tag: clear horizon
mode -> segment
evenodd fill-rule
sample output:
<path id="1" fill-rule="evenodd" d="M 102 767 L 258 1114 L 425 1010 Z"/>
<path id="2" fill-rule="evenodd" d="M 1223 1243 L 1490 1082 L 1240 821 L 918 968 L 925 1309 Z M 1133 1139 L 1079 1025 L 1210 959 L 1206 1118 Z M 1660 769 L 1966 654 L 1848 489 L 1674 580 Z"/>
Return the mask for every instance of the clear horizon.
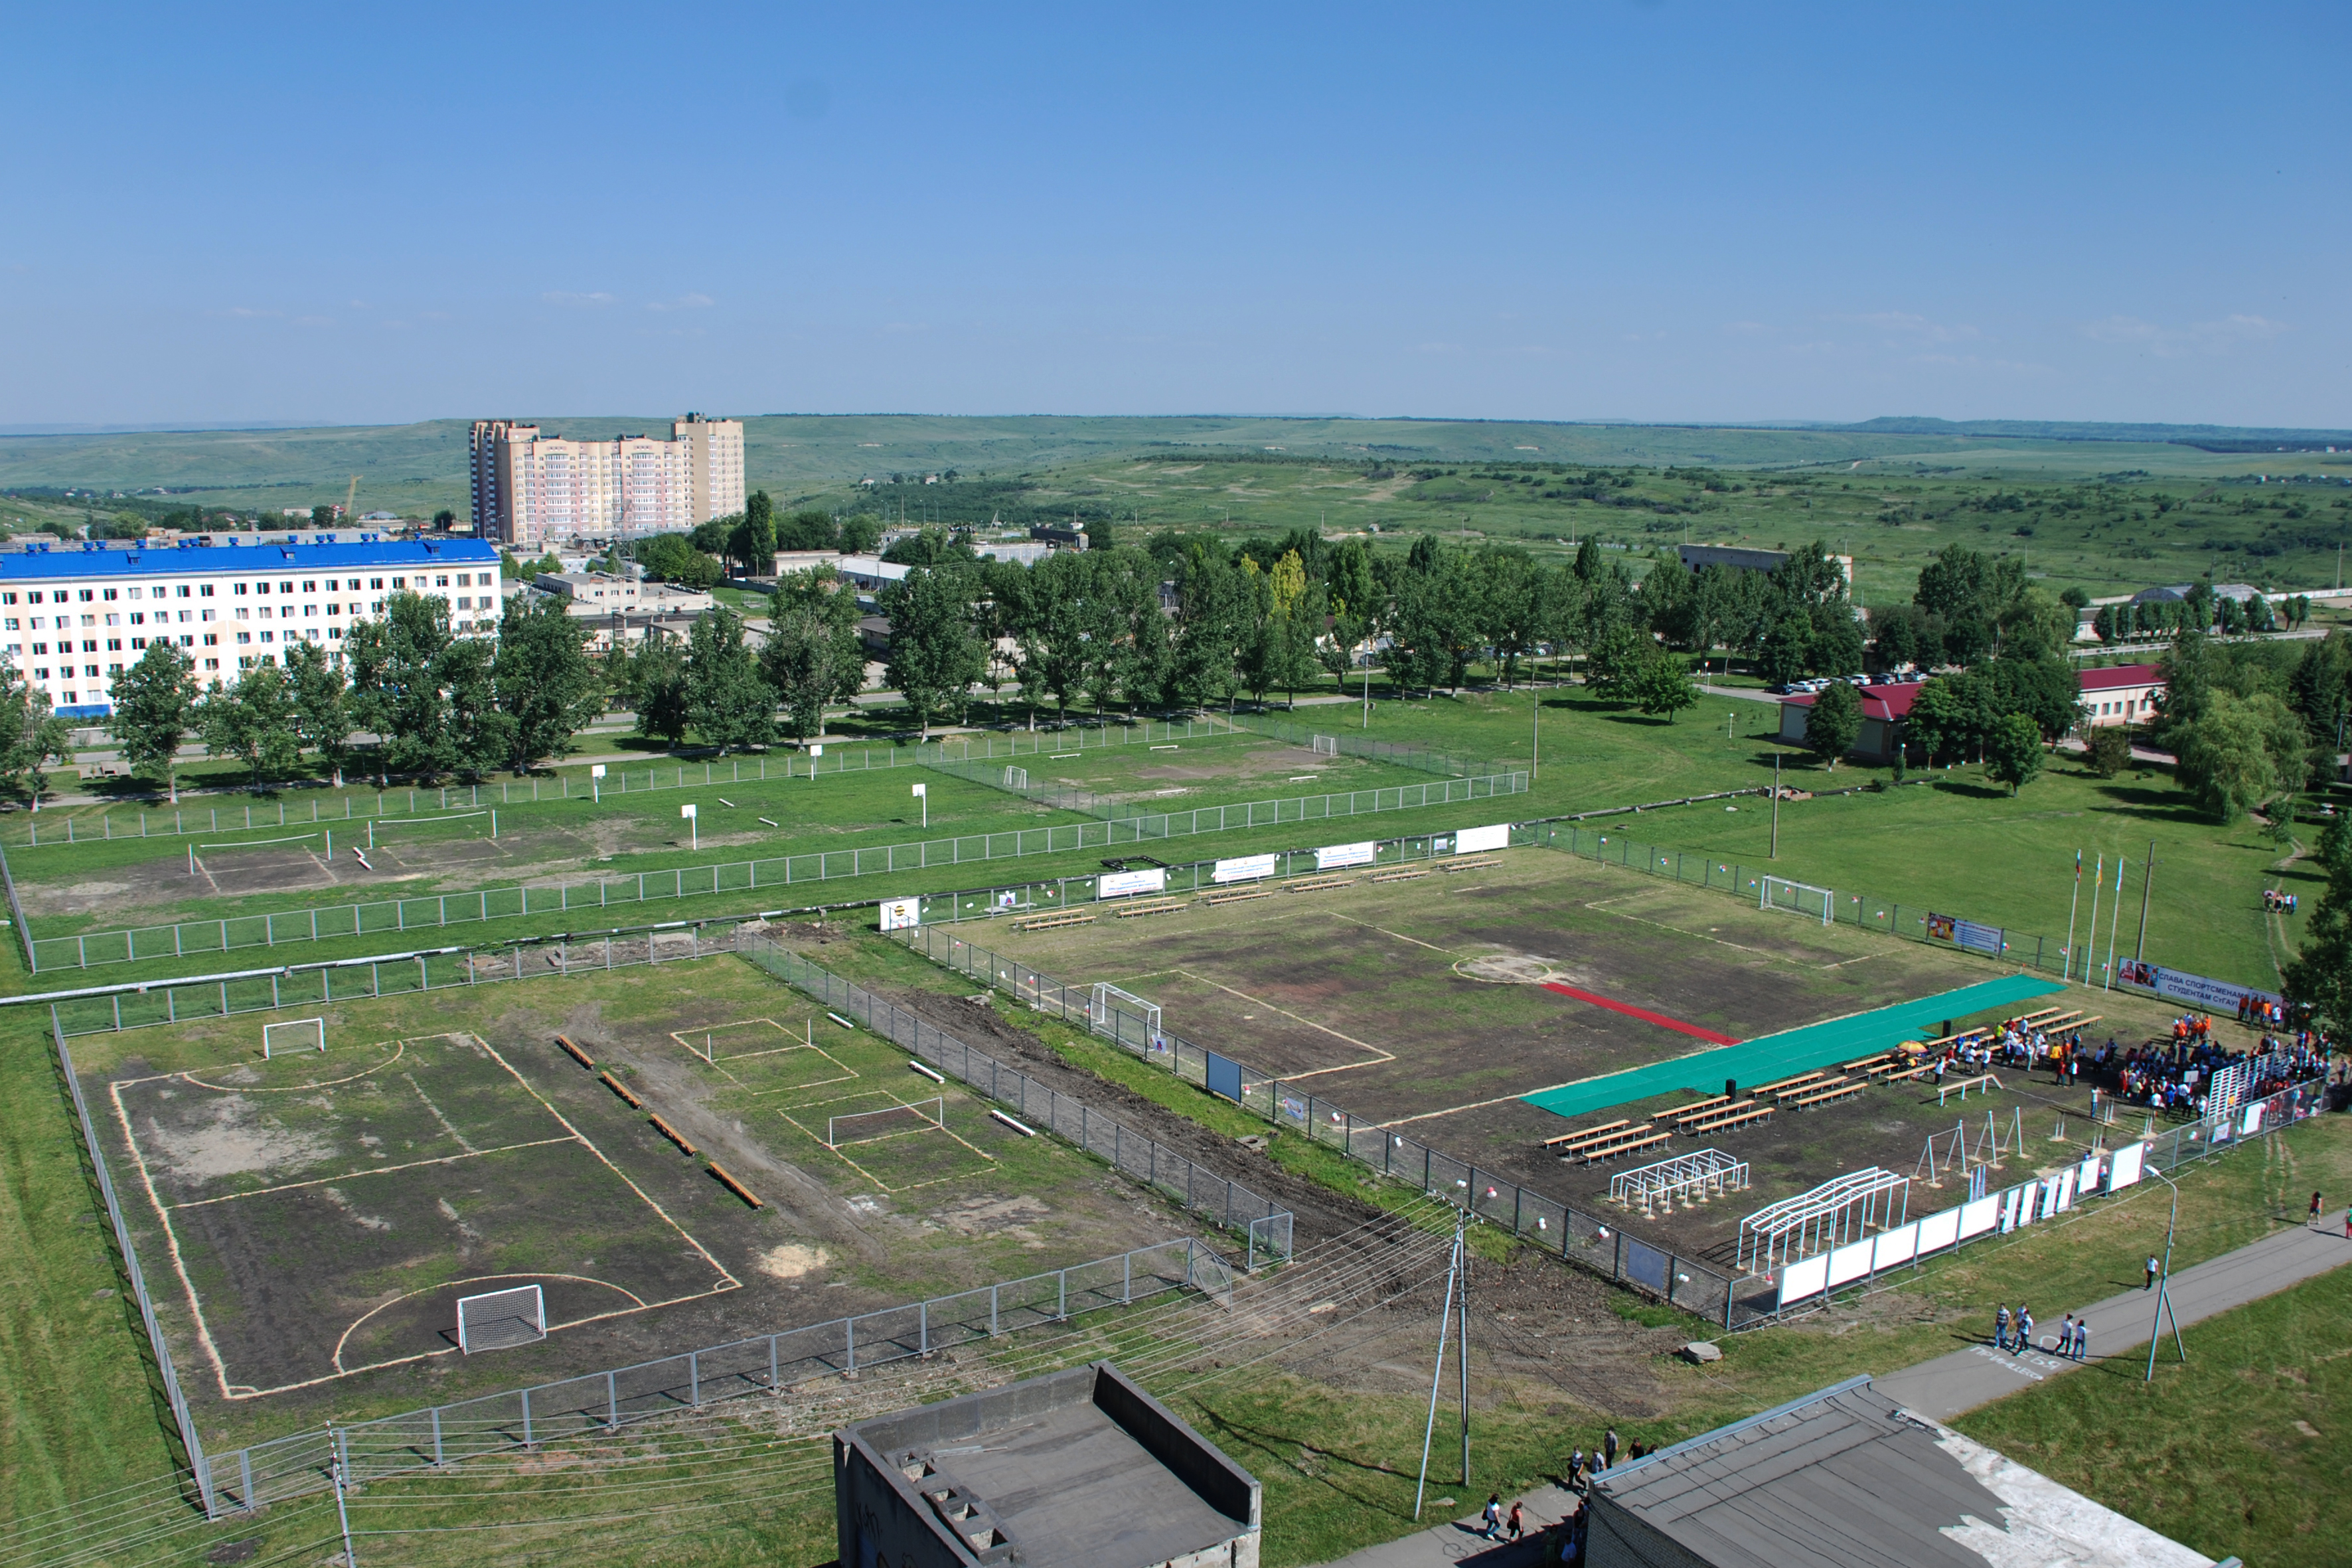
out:
<path id="1" fill-rule="evenodd" d="M 2174 5 L 1920 14 L 1825 4 L 1774 12 L 1670 0 L 1432 16 L 1404 9 L 1194 10 L 1176 24 L 1059 7 L 758 14 L 687 27 L 609 5 L 545 18 L 425 5 L 382 17 L 252 5 L 220 14 L 130 5 L 19 18 L 14 89 L 0 114 L 16 160 L 18 220 L 0 252 L 0 427 L 394 424 L 559 407 L 1152 416 L 1171 408 L 1381 408 L 1396 417 L 1701 426 L 1856 422 L 1882 416 L 2336 429 L 2352 425 L 2341 149 L 2352 113 L 2332 82 L 2336 12 L 2292 3 L 2227 18 Z"/>

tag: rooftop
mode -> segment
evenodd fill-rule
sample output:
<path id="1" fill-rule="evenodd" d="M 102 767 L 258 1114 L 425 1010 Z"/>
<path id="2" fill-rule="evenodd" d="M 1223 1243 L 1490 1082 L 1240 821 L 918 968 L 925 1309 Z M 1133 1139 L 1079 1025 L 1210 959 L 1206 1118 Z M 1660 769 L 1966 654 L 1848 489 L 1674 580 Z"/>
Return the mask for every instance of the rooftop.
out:
<path id="1" fill-rule="evenodd" d="M 984 1563 L 1003 1544 L 1032 1568 L 1143 1568 L 1214 1547 L 1257 1530 L 1258 1484 L 1107 1363 L 1099 1363 L 858 1424 L 835 1436 L 836 1447 L 852 1449 L 899 1494 L 908 1513 L 933 1531 L 949 1529 L 969 1540 L 992 1531 L 1003 1540 L 973 1546 Z"/>
<path id="2" fill-rule="evenodd" d="M 162 548 L 134 541 L 128 549 L 72 545 L 32 545 L 21 552 L 0 552 L 0 581 L 96 577 L 139 577 L 163 573 L 249 573 L 257 571 L 364 569 L 369 567 L 417 568 L 443 564 L 463 567 L 498 566 L 497 547 L 478 539 L 415 542 L 385 540 L 347 543 L 301 543 L 297 536 L 269 534 L 252 539 L 250 542 L 205 545 L 185 542 Z"/>
<path id="3" fill-rule="evenodd" d="M 1671 1560 L 1721 1568 L 1775 1568 L 1792 1563 L 1831 1563 L 1844 1568 L 1975 1568 L 2031 1563 L 2038 1568 L 2211 1568 L 2211 1560 L 1886 1399 L 1863 1376 L 1633 1461 L 1595 1483 L 1590 1554 L 1595 1564 Z"/>
<path id="4" fill-rule="evenodd" d="M 2109 690 L 2121 688 L 2165 684 L 2165 678 L 2161 666 L 2151 663 L 2137 663 L 2084 670 L 2080 673 L 2080 685 L 2084 691 Z"/>

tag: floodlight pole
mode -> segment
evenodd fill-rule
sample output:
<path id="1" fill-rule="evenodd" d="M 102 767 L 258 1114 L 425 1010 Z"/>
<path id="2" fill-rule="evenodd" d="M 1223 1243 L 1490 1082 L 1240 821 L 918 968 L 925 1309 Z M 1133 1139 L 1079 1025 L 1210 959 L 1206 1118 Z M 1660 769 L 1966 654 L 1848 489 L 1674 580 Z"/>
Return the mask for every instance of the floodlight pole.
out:
<path id="1" fill-rule="evenodd" d="M 2171 1320 L 2179 1358 L 2184 1364 L 2187 1358 L 2177 1319 L 2168 1299 L 2169 1264 L 2178 1216 L 2178 1187 L 2172 1179 L 2149 1166 L 2146 1173 L 2165 1181 L 2172 1192 L 2172 1206 L 2158 1290 L 2156 1316 L 2152 1321 L 2149 1360 L 2144 1383 L 2152 1381 L 2161 1325 L 2168 1317 Z"/>
<path id="2" fill-rule="evenodd" d="M 2156 841 L 2151 839 L 2148 858 L 2144 868 L 2143 901 L 2135 952 L 2136 963 L 2144 960 L 2146 931 L 2147 921 L 2152 883 L 2153 866 L 2156 862 Z"/>
<path id="3" fill-rule="evenodd" d="M 343 1561 L 347 1568 L 356 1568 L 356 1559 L 352 1548 L 346 1500 L 346 1469 L 348 1450 L 347 1440 L 343 1433 L 337 1431 L 332 1434 L 331 1471 L 344 1549 Z"/>
<path id="4" fill-rule="evenodd" d="M 2079 905 L 2080 883 L 2080 855 L 2078 850 L 2075 858 L 2073 889 L 2070 899 L 2070 911 L 2067 943 L 2063 952 L 2066 970 L 2071 979 L 2074 938 Z"/>
<path id="5" fill-rule="evenodd" d="M 1459 1317 L 1457 1346 L 1462 1462 L 1462 1486 L 1466 1489 L 1470 1484 L 1470 1411 L 1467 1373 L 1468 1349 L 1468 1300 L 1470 1260 L 1467 1254 L 1465 1227 L 1468 1212 L 1466 1208 L 1457 1215 L 1457 1246 L 1461 1258 L 1460 1283 L 1457 1296 Z"/>

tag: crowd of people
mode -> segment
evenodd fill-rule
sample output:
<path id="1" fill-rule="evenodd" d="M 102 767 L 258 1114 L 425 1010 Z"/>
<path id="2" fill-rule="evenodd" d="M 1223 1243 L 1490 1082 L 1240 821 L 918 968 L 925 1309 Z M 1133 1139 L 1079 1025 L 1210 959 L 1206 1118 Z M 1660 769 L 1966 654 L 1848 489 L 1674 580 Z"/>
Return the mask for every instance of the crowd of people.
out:
<path id="1" fill-rule="evenodd" d="M 2045 1032 L 2024 1018 L 2010 1019 L 1946 1044 L 1933 1060 L 1932 1081 L 1940 1087 L 1948 1076 L 1970 1077 L 1998 1068 L 2032 1072 L 2047 1069 L 2061 1088 L 2089 1083 L 2095 1094 L 2168 1113 L 2202 1115 L 2207 1088 L 2217 1074 L 2242 1063 L 2252 1067 L 2241 1097 L 2255 1099 L 2330 1073 L 2332 1046 L 2325 1035 L 2306 1027 L 2288 1030 L 2282 1005 L 2249 995 L 2239 1005 L 2240 1023 L 2265 1030 L 2253 1048 L 2231 1050 L 2215 1039 L 2210 1016 L 2187 1012 L 2173 1020 L 2169 1038 L 2126 1048 L 2111 1036 L 2100 1046 L 2085 1045 L 2080 1027 Z"/>

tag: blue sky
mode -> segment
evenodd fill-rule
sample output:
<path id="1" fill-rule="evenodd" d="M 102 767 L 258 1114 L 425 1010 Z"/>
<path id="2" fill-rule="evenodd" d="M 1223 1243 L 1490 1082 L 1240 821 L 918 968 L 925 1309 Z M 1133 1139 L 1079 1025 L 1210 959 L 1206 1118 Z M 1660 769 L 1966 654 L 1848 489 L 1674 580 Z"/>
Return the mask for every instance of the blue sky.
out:
<path id="1" fill-rule="evenodd" d="M 0 119 L 12 195 L 0 237 L 0 424 L 388 420 L 504 414 L 837 411 L 1353 414 L 1670 421 L 1934 416 L 2352 426 L 2347 152 L 2352 122 L 2341 8 L 2315 5 L 1748 5 L 1611 0 L 1522 7 L 47 6 L 15 11 Z"/>

